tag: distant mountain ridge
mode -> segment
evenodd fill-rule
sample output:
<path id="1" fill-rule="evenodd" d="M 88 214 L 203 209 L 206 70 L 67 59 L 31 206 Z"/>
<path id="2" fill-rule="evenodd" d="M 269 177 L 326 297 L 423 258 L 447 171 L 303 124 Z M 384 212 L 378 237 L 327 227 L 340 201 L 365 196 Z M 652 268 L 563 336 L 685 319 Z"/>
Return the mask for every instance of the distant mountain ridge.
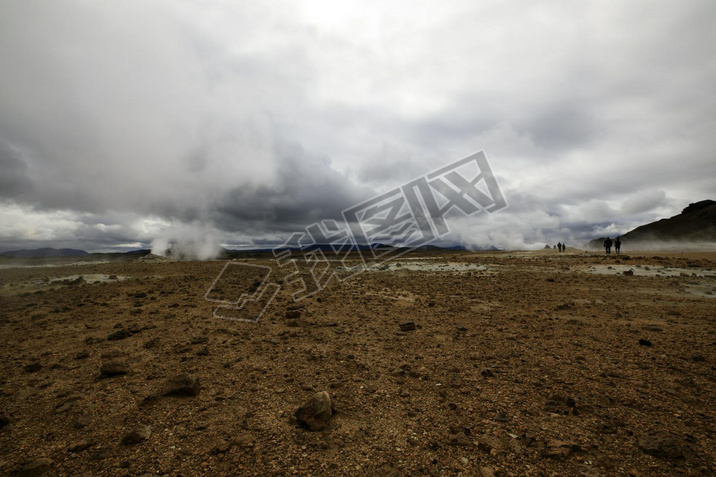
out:
<path id="1" fill-rule="evenodd" d="M 716 243 L 716 200 L 703 200 L 689 205 L 678 215 L 640 226 L 620 236 L 622 242 L 632 244 L 659 242 Z M 589 242 L 590 248 L 601 248 L 606 237 L 600 237 Z"/>
<path id="2" fill-rule="evenodd" d="M 10 251 L 0 253 L 0 256 L 12 257 L 15 258 L 34 258 L 69 257 L 82 257 L 90 254 L 83 250 L 65 248 L 61 249 L 49 248 L 40 248 L 38 249 L 26 249 Z"/>

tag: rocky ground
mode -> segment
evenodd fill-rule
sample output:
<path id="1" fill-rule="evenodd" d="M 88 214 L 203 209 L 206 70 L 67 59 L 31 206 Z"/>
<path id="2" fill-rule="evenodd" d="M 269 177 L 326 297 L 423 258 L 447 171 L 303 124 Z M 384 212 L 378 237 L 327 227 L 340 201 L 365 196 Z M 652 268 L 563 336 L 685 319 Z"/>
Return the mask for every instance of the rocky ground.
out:
<path id="1" fill-rule="evenodd" d="M 215 303 L 203 299 L 225 262 L 140 262 L 0 269 L 0 475 L 134 476 L 139 475 L 356 475 L 607 476 L 716 475 L 716 300 L 716 253 L 613 256 L 545 251 L 512 253 L 414 253 L 341 282 L 295 304 L 290 295 L 297 290 L 285 285 L 258 324 L 212 318 Z M 250 263 L 272 265 L 267 259 Z"/>

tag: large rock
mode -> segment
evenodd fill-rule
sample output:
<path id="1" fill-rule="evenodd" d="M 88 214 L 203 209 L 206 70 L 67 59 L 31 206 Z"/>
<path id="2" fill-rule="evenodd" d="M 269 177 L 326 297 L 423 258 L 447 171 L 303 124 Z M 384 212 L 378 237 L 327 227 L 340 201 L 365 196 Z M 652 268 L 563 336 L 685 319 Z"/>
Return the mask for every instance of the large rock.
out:
<path id="1" fill-rule="evenodd" d="M 24 466 L 18 471 L 17 476 L 20 477 L 36 477 L 41 475 L 49 471 L 54 463 L 53 459 L 47 458 L 39 458 Z"/>
<path id="2" fill-rule="evenodd" d="M 646 436 L 639 440 L 638 447 L 645 453 L 658 457 L 668 459 L 680 459 L 684 457 L 683 452 L 676 438 L 672 435 L 666 432 L 659 432 L 657 434 Z"/>
<path id="3" fill-rule="evenodd" d="M 327 427 L 334 410 L 332 400 L 330 394 L 326 390 L 315 394 L 305 403 L 295 411 L 294 415 L 298 420 L 300 424 L 312 431 L 320 431 Z"/>
<path id="4" fill-rule="evenodd" d="M 164 396 L 194 396 L 198 395 L 200 388 L 199 380 L 197 377 L 193 377 L 186 374 L 181 374 L 168 379 L 164 387 L 160 393 Z"/>
<path id="5" fill-rule="evenodd" d="M 100 369 L 100 374 L 104 376 L 109 377 L 127 374 L 129 370 L 127 366 L 123 364 L 116 362 L 106 362 L 108 363 L 103 363 Z"/>
<path id="6" fill-rule="evenodd" d="M 138 444 L 148 439 L 151 435 L 151 427 L 147 425 L 140 425 L 123 436 L 121 443 L 125 445 L 131 445 Z"/>

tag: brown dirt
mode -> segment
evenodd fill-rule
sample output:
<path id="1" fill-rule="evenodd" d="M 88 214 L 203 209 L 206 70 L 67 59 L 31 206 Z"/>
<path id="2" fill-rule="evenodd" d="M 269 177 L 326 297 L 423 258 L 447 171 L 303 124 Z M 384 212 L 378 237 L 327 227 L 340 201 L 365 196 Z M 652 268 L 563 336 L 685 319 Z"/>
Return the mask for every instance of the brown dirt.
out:
<path id="1" fill-rule="evenodd" d="M 35 459 L 53 459 L 45 475 L 481 475 L 544 475 L 714 475 L 716 471 L 716 278 L 700 272 L 716 269 L 716 254 L 612 256 L 545 251 L 530 253 L 437 253 L 423 259 L 447 265 L 420 270 L 397 267 L 397 263 L 353 277 L 298 303 L 300 318 L 285 318 L 294 290 L 284 285 L 276 301 L 257 324 L 212 318 L 213 303 L 203 297 L 225 262 L 122 263 L 0 270 L 0 475 L 11 475 Z M 325 430 L 313 433 L 297 423 L 293 412 L 318 391 L 329 391 L 336 411 Z M 634 275 L 588 273 L 589 266 L 633 265 Z M 181 375 L 191 392 L 163 396 L 169 379 Z M 682 268 L 678 276 L 641 275 L 638 266 Z M 125 366 L 127 374 L 100 375 L 101 365 Z M 74 277 L 103 275 L 123 277 L 92 283 Z M 400 323 L 415 322 L 415 330 L 401 331 Z M 250 263 L 272 265 L 267 259 Z"/>

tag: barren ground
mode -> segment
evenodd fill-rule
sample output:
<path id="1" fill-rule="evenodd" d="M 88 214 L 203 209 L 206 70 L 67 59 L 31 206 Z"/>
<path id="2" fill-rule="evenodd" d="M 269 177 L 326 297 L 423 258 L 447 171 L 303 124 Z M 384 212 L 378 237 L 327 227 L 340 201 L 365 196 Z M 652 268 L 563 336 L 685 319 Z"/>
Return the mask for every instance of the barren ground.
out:
<path id="1" fill-rule="evenodd" d="M 212 318 L 213 304 L 203 296 L 226 262 L 140 262 L 0 269 L 0 475 L 12 475 L 33 461 L 42 475 L 132 476 L 139 475 L 526 475 L 643 476 L 716 474 L 716 253 L 658 255 L 627 252 L 623 255 L 545 252 L 413 254 L 330 287 L 296 304 L 287 285 L 257 324 Z M 311 432 L 297 424 L 293 412 L 317 391 L 330 392 L 337 410 L 324 431 Z M 168 379 L 181 374 L 199 378 L 200 390 L 195 396 L 161 396 Z M 103 363 L 127 373 L 107 377 L 99 374 Z M 133 430 L 140 430 L 134 441 L 121 442 Z M 400 331 L 405 322 L 415 322 L 415 330 Z M 271 265 L 267 259 L 249 263 Z"/>

